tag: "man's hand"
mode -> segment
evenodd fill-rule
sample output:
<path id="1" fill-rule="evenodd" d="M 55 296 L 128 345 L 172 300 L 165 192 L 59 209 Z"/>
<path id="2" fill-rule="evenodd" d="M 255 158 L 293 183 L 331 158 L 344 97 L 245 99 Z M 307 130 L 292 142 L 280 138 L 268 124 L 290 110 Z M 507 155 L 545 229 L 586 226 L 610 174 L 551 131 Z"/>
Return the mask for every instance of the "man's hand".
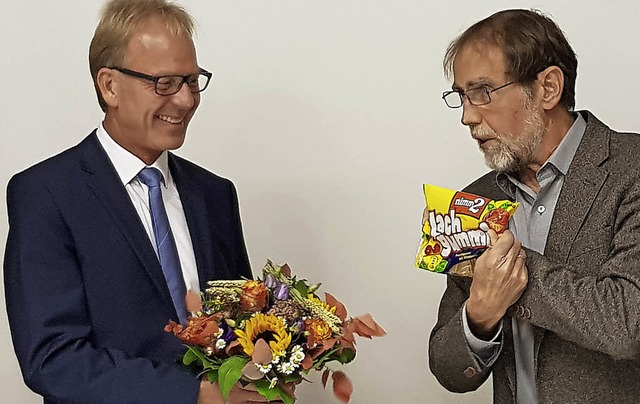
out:
<path id="1" fill-rule="evenodd" d="M 528 282 L 528 274 L 525 264 L 526 258 L 524 250 L 522 250 L 520 241 L 515 238 L 512 232 L 506 230 L 499 238 L 493 230 L 488 231 L 491 241 L 491 248 L 484 252 L 476 261 L 469 299 L 466 304 L 467 315 L 471 331 L 478 337 L 486 340 L 492 337 L 500 321 L 510 306 L 516 302 L 523 292 Z"/>
<path id="2" fill-rule="evenodd" d="M 202 380 L 200 386 L 200 391 L 197 404 L 236 404 L 259 403 L 266 403 L 266 402 L 278 404 L 283 402 L 280 400 L 270 401 L 259 393 L 257 391 L 254 385 L 250 384 L 244 387 L 240 383 L 236 383 L 233 387 L 228 396 L 226 402 L 223 399 L 219 387 L 217 383 L 212 384 L 207 380 Z"/>

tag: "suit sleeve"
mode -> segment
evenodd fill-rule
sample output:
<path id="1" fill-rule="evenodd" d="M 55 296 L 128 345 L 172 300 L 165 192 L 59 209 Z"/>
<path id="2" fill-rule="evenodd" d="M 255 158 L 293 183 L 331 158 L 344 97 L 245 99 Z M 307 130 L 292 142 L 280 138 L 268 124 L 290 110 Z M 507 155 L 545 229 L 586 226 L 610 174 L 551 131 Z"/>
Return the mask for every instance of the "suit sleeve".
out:
<path id="1" fill-rule="evenodd" d="M 495 357 L 485 366 L 473 352 L 466 337 L 463 322 L 463 307 L 469 295 L 469 290 L 471 283 L 471 278 L 464 278 L 447 276 L 447 286 L 439 305 L 438 320 L 431 333 L 429 341 L 429 363 L 431 371 L 443 387 L 452 392 L 466 392 L 475 390 L 485 382 L 491 372 Z M 475 181 L 464 189 L 464 191 L 486 196 L 495 199 L 506 199 L 495 183 L 495 172 L 489 172 Z M 497 357 L 501 354 L 502 343 L 498 349 Z"/>
<path id="2" fill-rule="evenodd" d="M 25 382 L 34 391 L 55 402 L 78 403 L 196 403 L 199 383 L 196 377 L 176 364 L 163 364 L 139 357 L 133 357 L 117 349 L 97 348 L 92 345 L 92 326 L 90 321 L 88 298 L 84 290 L 80 259 L 75 250 L 74 239 L 54 198 L 45 186 L 34 186 L 33 176 L 18 175 L 9 182 L 7 200 L 10 227 L 5 255 L 4 273 L 6 304 L 14 346 Z"/>
<path id="3" fill-rule="evenodd" d="M 517 303 L 521 308 L 530 310 L 530 320 L 533 324 L 553 332 L 562 338 L 588 349 L 605 353 L 617 359 L 640 359 L 640 187 L 636 181 L 636 185 L 625 191 L 617 209 L 611 230 L 611 242 L 597 234 L 589 241 L 590 245 L 583 245 L 581 250 L 571 256 L 566 264 L 555 262 L 538 253 L 527 251 L 527 266 L 529 270 L 529 284 Z M 604 260 L 593 260 L 598 256 L 606 256 Z"/>
<path id="4" fill-rule="evenodd" d="M 236 230 L 235 257 L 235 262 L 236 278 L 244 278 L 251 279 L 253 278 L 243 233 L 237 192 L 235 187 L 232 182 L 230 185 L 231 189 L 231 205 L 233 210 L 232 217 L 236 218 L 236 225 L 235 223 Z"/>
<path id="5" fill-rule="evenodd" d="M 462 318 L 463 312 L 462 308 L 468 296 L 468 285 L 463 284 L 471 280 L 447 276 L 447 287 L 440 303 L 437 322 L 431 333 L 429 341 L 429 363 L 430 369 L 441 385 L 450 391 L 460 393 L 476 390 L 485 382 L 491 371 L 491 367 L 483 366 L 478 360 L 469 347 L 464 330 Z"/>

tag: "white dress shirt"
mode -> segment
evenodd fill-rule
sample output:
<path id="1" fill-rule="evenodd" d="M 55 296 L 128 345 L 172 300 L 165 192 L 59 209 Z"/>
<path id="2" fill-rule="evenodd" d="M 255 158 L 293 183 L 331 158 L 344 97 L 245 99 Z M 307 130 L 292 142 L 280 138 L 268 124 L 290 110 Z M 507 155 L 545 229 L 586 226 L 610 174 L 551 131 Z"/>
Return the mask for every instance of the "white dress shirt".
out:
<path id="1" fill-rule="evenodd" d="M 116 170 L 137 212 L 157 255 L 158 253 L 155 241 L 149 204 L 148 187 L 137 178 L 138 173 L 145 167 L 154 167 L 161 171 L 164 181 L 162 189 L 162 195 L 172 232 L 174 236 L 178 252 L 182 272 L 187 290 L 192 289 L 199 293 L 199 280 L 193 247 L 183 208 L 176 185 L 171 175 L 168 164 L 168 152 L 163 152 L 154 163 L 148 166 L 140 159 L 116 143 L 106 131 L 101 123 L 97 130 L 97 137 Z"/>

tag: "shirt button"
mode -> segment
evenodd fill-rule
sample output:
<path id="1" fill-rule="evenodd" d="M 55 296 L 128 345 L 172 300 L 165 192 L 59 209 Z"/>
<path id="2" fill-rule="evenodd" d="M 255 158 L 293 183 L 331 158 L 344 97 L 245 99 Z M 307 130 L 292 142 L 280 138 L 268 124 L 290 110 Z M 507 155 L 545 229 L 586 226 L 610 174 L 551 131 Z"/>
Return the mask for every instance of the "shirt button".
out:
<path id="1" fill-rule="evenodd" d="M 539 205 L 537 208 L 538 213 L 542 214 L 543 213 L 544 213 L 546 209 L 543 205 Z"/>

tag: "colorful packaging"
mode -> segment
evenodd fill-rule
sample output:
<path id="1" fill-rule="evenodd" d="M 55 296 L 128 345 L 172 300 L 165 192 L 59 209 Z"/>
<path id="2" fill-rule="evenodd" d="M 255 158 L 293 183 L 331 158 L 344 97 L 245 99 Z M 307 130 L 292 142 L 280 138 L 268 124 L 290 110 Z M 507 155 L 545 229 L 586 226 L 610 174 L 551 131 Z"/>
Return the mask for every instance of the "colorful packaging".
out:
<path id="1" fill-rule="evenodd" d="M 478 195 L 441 188 L 433 185 L 424 184 L 424 191 L 426 202 L 426 207 L 423 217 L 423 232 L 420 246 L 416 257 L 415 266 L 429 271 L 462 276 L 473 276 L 473 268 L 475 261 L 490 244 L 490 240 L 487 232 L 490 228 L 501 234 L 507 229 L 509 221 L 519 204 L 508 200 L 495 201 Z"/>

